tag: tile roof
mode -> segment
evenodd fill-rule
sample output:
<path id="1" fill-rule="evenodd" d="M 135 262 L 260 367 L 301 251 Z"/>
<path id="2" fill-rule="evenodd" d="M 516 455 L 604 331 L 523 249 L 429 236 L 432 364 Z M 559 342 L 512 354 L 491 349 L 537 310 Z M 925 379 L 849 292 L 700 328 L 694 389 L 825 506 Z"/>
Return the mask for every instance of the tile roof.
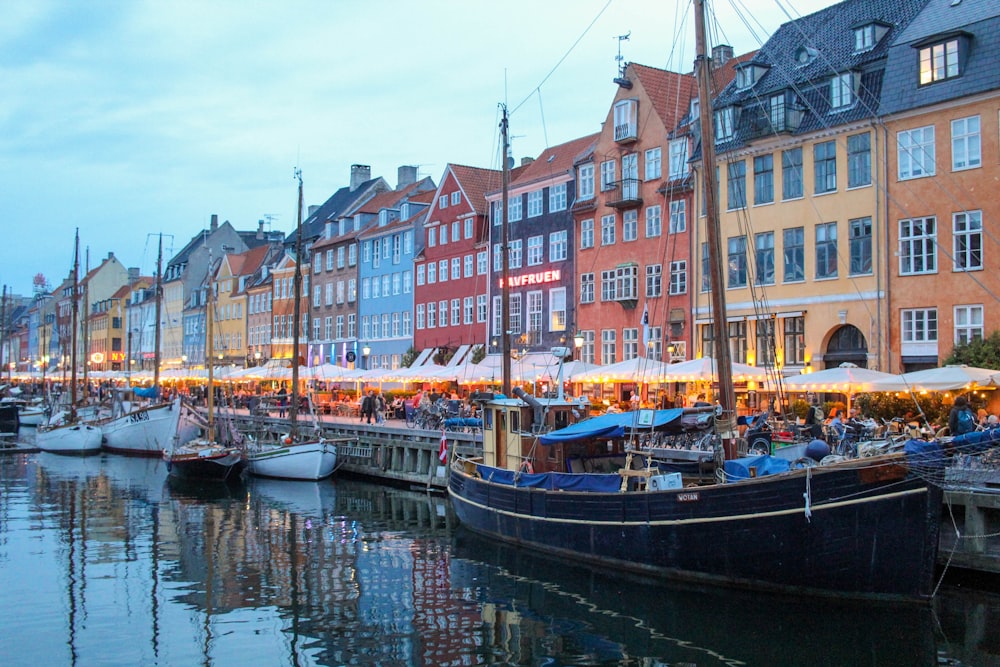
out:
<path id="1" fill-rule="evenodd" d="M 687 114 L 691 99 L 697 96 L 697 85 L 695 77 L 691 74 L 681 74 L 630 62 L 625 73 L 634 76 L 640 83 L 653 104 L 654 109 L 665 127 L 669 130 L 677 126 L 679 120 Z"/>
<path id="2" fill-rule="evenodd" d="M 568 142 L 547 148 L 532 162 L 524 166 L 518 174 L 516 179 L 512 179 L 510 184 L 513 188 L 520 184 L 526 184 L 550 178 L 554 175 L 559 174 L 572 173 L 576 162 L 580 156 L 592 150 L 601 133 L 596 133 L 572 140 Z"/>
<path id="3" fill-rule="evenodd" d="M 487 169 L 449 163 L 448 167 L 452 172 L 477 214 L 487 215 L 486 193 L 497 189 L 501 187 L 502 174 L 501 170 Z M 511 181 L 515 173 L 519 174 L 521 167 L 511 171 Z"/>

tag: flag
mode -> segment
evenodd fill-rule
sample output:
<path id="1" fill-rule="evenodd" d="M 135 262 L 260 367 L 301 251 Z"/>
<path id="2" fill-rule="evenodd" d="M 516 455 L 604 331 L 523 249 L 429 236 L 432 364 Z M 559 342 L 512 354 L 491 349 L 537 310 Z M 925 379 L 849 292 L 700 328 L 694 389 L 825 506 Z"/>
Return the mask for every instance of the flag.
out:
<path id="1" fill-rule="evenodd" d="M 438 456 L 441 463 L 447 463 L 448 451 L 447 440 L 445 431 L 442 429 L 442 436 L 440 441 L 439 452 Z"/>
<path id="2" fill-rule="evenodd" d="M 649 324 L 648 303 L 644 308 L 642 319 L 643 337 L 643 348 L 648 351 L 649 346 L 650 330 Z"/>

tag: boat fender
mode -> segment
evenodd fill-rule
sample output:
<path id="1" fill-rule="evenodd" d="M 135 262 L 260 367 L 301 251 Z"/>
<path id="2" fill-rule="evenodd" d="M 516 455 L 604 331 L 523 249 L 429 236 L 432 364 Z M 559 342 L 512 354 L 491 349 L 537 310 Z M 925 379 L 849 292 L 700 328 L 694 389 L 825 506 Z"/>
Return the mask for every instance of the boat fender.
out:
<path id="1" fill-rule="evenodd" d="M 526 459 L 522 461 L 520 468 L 520 472 L 530 474 L 534 474 L 533 466 L 530 459 Z"/>
<path id="2" fill-rule="evenodd" d="M 292 439 L 290 435 L 291 434 L 286 434 L 282 437 L 282 441 L 285 445 L 289 445 L 292 444 Z"/>

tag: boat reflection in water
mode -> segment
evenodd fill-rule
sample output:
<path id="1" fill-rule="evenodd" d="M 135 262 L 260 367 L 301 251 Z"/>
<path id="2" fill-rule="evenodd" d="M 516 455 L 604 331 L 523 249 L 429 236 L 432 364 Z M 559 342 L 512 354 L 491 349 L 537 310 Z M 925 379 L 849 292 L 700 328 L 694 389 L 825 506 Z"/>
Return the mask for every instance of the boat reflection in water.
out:
<path id="1" fill-rule="evenodd" d="M 992 664 L 998 655 L 991 632 L 1000 620 L 1000 596 L 944 587 L 932 607 L 817 604 L 814 599 L 695 589 L 563 563 L 480 538 L 461 530 L 445 498 L 342 478 L 315 483 L 252 479 L 242 486 L 177 484 L 161 460 L 107 455 L 73 458 L 44 454 L 0 456 L 0 624 L 0 652 L 6 664 L 371 664 L 394 665 L 490 664 L 713 665 L 929 665 L 941 657 L 953 664 Z"/>

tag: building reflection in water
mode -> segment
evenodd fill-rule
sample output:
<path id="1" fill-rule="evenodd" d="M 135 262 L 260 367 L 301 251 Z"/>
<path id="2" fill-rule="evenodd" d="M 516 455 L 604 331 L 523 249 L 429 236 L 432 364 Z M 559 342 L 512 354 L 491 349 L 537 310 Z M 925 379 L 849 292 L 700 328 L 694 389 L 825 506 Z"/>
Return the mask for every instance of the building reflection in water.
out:
<path id="1" fill-rule="evenodd" d="M 941 655 L 976 665 L 996 660 L 997 648 L 990 631 L 1000 619 L 1000 597 L 986 593 L 973 595 L 946 588 L 933 609 L 917 606 L 855 605 L 681 586 L 574 565 L 479 538 L 457 527 L 446 498 L 340 478 L 313 483 L 253 479 L 240 486 L 194 486 L 169 483 L 161 461 L 104 455 L 80 459 L 40 454 L 0 458 L 0 623 L 0 653 L 12 664 L 29 660 L 38 664 L 320 664 L 443 665 L 496 664 L 755 664 L 902 665 L 934 664 Z"/>

